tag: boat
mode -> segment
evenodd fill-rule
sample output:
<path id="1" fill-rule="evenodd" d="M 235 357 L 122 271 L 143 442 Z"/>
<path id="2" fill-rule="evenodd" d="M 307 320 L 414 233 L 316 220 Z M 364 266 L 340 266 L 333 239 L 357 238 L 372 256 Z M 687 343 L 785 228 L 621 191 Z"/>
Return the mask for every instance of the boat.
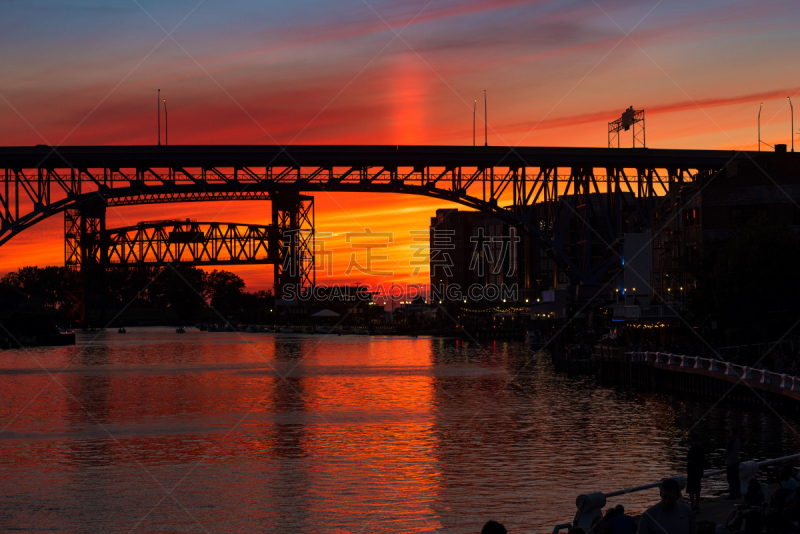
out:
<path id="1" fill-rule="evenodd" d="M 280 333 L 294 333 L 294 331 L 292 328 L 288 327 L 281 327 L 279 330 Z"/>
<path id="2" fill-rule="evenodd" d="M 316 333 L 319 334 L 329 334 L 331 333 L 331 329 L 327 327 L 320 326 L 316 328 Z"/>
<path id="3" fill-rule="evenodd" d="M 184 334 L 185 332 L 185 331 L 184 327 L 181 326 L 176 329 L 176 333 L 180 334 Z"/>
<path id="4" fill-rule="evenodd" d="M 126 332 L 126 329 L 124 327 L 120 327 L 119 329 L 118 327 L 118 333 L 123 334 L 127 333 Z"/>

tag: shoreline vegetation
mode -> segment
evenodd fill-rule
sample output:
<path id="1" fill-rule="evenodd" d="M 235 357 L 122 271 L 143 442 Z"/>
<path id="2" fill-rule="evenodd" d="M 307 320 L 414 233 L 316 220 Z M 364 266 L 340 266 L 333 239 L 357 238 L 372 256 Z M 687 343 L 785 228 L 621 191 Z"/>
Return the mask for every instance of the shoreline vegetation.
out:
<path id="1" fill-rule="evenodd" d="M 245 282 L 232 272 L 215 270 L 208 272 L 192 267 L 169 269 L 147 267 L 81 275 L 66 268 L 56 266 L 42 267 L 28 266 L 0 277 L 0 347 L 64 344 L 71 330 L 81 328 L 89 329 L 141 325 L 190 325 L 203 321 L 221 321 L 220 314 L 231 320 L 266 323 L 273 315 L 274 299 L 269 291 L 244 292 Z"/>
<path id="2" fill-rule="evenodd" d="M 116 329 L 139 326 L 190 327 L 197 324 L 218 325 L 217 331 L 226 331 L 226 325 L 233 325 L 234 332 L 254 325 L 256 331 L 278 330 L 282 327 L 301 332 L 311 329 L 335 327 L 345 333 L 353 329 L 383 334 L 443 336 L 464 339 L 495 339 L 524 340 L 526 330 L 521 320 L 500 328 L 474 321 L 468 326 L 457 324 L 440 309 L 438 314 L 429 313 L 395 314 L 390 320 L 385 317 L 383 307 L 368 305 L 369 301 L 358 302 L 355 307 L 345 302 L 339 303 L 338 317 L 319 319 L 311 318 L 312 305 L 301 314 L 295 310 L 277 308 L 272 291 L 247 292 L 244 281 L 234 273 L 222 270 L 205 271 L 196 267 L 115 269 L 89 276 L 71 271 L 63 267 L 24 267 L 0 277 L 0 327 L 0 348 L 18 345 L 61 344 L 67 338 L 54 336 L 75 330 Z M 317 302 L 316 308 L 337 307 L 337 302 Z M 81 305 L 83 305 L 83 321 L 76 320 Z M 424 300 L 417 306 L 424 311 Z"/>

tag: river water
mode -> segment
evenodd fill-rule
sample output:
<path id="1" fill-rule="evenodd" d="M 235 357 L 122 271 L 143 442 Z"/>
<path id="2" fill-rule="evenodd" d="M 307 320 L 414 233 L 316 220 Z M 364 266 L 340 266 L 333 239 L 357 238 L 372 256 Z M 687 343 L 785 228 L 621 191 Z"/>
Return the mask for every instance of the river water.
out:
<path id="1" fill-rule="evenodd" d="M 467 343 L 431 338 L 214 333 L 189 330 L 183 336 L 164 328 L 130 328 L 125 336 L 113 332 L 79 333 L 76 347 L 0 351 L 0 530 L 67 532 L 477 532 L 489 518 L 503 522 L 511 532 L 550 532 L 555 524 L 573 518 L 575 497 L 586 491 L 611 491 L 654 481 L 684 469 L 686 447 L 681 438 L 695 423 L 706 449 L 708 468 L 721 467 L 726 429 L 736 424 L 744 430 L 744 459 L 763 459 L 800 451 L 797 420 L 785 420 L 762 406 L 746 407 L 680 400 L 651 393 L 635 393 L 595 386 L 592 381 L 557 375 L 546 357 L 514 342 Z M 641 511 L 657 498 L 652 490 L 618 499 L 632 512 Z M 709 491 L 722 490 L 724 479 L 705 483 Z"/>

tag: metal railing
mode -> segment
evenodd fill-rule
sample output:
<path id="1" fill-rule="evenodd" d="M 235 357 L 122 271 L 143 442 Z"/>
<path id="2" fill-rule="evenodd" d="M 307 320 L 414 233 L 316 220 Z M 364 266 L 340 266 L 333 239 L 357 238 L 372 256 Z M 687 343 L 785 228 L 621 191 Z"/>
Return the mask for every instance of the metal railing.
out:
<path id="1" fill-rule="evenodd" d="M 768 370 L 735 364 L 722 360 L 661 352 L 625 352 L 624 356 L 625 362 L 635 362 L 656 363 L 685 368 L 697 369 L 758 383 L 762 385 L 768 385 L 794 392 L 800 392 L 800 377 L 786 374 L 775 373 Z"/>

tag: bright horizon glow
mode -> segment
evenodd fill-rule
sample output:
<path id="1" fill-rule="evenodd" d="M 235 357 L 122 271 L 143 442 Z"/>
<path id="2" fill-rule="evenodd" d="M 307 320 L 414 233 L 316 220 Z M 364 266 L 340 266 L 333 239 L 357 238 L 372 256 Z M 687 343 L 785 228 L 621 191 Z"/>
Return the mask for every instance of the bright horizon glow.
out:
<path id="1" fill-rule="evenodd" d="M 471 146 L 476 113 L 476 144 L 480 145 L 484 110 L 474 105 L 485 88 L 489 101 L 489 145 L 606 147 L 607 124 L 630 106 L 645 110 L 648 148 L 758 149 L 757 115 L 762 101 L 761 138 L 765 143 L 791 145 L 789 103 L 800 91 L 787 51 L 795 49 L 800 10 L 792 1 L 616 2 L 585 3 L 508 0 L 426 1 L 353 3 L 311 0 L 293 4 L 234 0 L 224 4 L 145 1 L 118 6 L 91 0 L 76 6 L 4 2 L 0 45 L 15 52 L 0 58 L 5 77 L 0 82 L 0 146 L 156 144 L 158 131 L 151 98 L 160 87 L 163 100 L 170 99 L 169 144 L 422 144 Z M 316 193 L 316 230 L 333 234 L 334 274 L 320 283 L 427 283 L 427 267 L 414 276 L 408 262 L 412 231 L 426 230 L 437 208 L 459 206 L 422 197 L 369 194 Z M 154 219 L 185 218 L 259 224 L 270 223 L 269 204 L 217 203 L 128 207 L 109 210 L 109 228 Z M 26 265 L 64 265 L 63 218 L 57 215 L 22 233 L 0 248 L 0 275 Z M 391 278 L 343 275 L 351 252 L 343 235 L 365 229 L 396 234 L 384 266 L 396 272 Z M 272 266 L 234 268 L 252 290 L 271 288 Z"/>

